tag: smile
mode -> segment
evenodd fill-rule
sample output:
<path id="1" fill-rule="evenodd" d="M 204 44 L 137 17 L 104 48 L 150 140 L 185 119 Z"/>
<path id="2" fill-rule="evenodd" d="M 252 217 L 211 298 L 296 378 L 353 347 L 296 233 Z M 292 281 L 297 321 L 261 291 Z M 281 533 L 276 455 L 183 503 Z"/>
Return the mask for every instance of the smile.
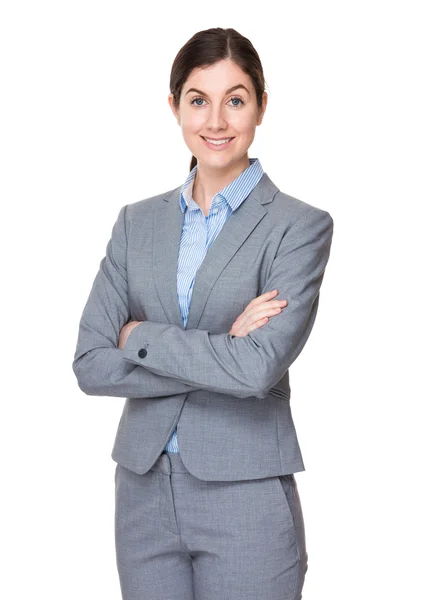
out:
<path id="1" fill-rule="evenodd" d="M 234 139 L 234 137 L 227 138 L 220 140 L 215 140 L 201 136 L 205 143 L 207 147 L 217 150 L 220 150 L 228 148 Z"/>

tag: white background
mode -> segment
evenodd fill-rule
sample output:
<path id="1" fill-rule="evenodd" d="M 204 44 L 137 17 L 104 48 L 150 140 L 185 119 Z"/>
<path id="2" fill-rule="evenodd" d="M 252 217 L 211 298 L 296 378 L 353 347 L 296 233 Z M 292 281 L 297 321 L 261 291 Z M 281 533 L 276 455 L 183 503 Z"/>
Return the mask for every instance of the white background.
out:
<path id="1" fill-rule="evenodd" d="M 80 317 L 120 207 L 174 188 L 185 181 L 191 156 L 167 102 L 170 68 L 179 48 L 197 31 L 211 27 L 232 27 L 250 39 L 260 55 L 268 85 L 268 109 L 248 156 L 259 158 L 265 171 L 282 191 L 330 212 L 335 224 L 332 252 L 321 292 L 319 314 L 305 350 L 290 368 L 292 410 L 307 471 L 296 475 L 305 517 L 309 562 L 303 596 L 304 600 L 436 599 L 437 524 L 436 365 L 437 319 L 436 268 L 437 140 L 437 23 L 431 2 L 341 2 L 197 3 L 103 2 L 8 2 L 0 12 L 1 98 L 1 183 L 3 303 L 1 537 L 3 552 L 0 595 L 9 600 L 37 597 L 67 600 L 120 600 L 113 534 L 113 463 L 110 454 L 124 399 L 86 396 L 79 389 L 71 367 Z"/>

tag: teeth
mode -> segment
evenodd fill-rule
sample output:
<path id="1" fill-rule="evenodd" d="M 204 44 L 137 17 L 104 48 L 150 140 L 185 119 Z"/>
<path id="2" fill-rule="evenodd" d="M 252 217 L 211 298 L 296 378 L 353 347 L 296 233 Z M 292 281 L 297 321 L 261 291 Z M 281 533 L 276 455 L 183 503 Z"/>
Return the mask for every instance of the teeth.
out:
<path id="1" fill-rule="evenodd" d="M 205 138 L 208 142 L 213 144 L 216 145 L 220 145 L 228 142 L 233 138 L 228 138 L 228 139 L 216 141 L 217 140 L 211 140 L 207 138 Z"/>

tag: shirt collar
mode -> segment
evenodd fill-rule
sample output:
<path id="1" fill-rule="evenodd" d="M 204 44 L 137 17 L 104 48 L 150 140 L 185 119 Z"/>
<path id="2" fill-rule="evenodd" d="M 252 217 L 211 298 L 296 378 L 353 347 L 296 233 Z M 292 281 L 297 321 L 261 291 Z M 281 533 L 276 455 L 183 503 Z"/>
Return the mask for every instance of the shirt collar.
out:
<path id="1" fill-rule="evenodd" d="M 234 212 L 238 207 L 254 188 L 264 174 L 259 158 L 249 158 L 250 165 L 236 178 L 229 184 L 217 193 L 213 200 L 212 204 L 220 202 L 222 198 L 226 201 Z M 192 210 L 199 207 L 194 201 L 192 195 L 193 186 L 197 169 L 197 165 L 195 165 L 189 174 L 181 188 L 180 195 L 180 207 L 183 214 L 187 208 Z"/>

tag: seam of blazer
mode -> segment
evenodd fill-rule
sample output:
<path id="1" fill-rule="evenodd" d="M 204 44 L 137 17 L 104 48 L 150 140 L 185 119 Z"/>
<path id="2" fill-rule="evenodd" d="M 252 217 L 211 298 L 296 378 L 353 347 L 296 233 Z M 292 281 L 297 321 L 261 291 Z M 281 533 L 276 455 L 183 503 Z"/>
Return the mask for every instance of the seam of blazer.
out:
<path id="1" fill-rule="evenodd" d="M 278 422 L 278 404 L 277 402 L 275 406 L 276 414 L 276 430 L 277 442 L 277 446 L 278 454 L 280 462 L 280 468 L 281 472 L 283 470 L 282 463 L 282 459 L 281 454 L 279 441 Z"/>
<path id="2" fill-rule="evenodd" d="M 289 228 L 288 227 L 282 236 L 277 248 L 271 265 L 269 269 L 269 271 L 267 275 L 267 280 L 270 278 L 272 270 L 273 264 L 276 258 L 281 247 L 282 243 L 284 239 L 288 234 L 297 224 L 302 218 L 304 215 L 302 214 L 291 224 Z"/>
<path id="3" fill-rule="evenodd" d="M 122 208 L 124 208 L 123 213 L 124 230 L 125 236 L 125 240 L 126 254 L 125 258 L 127 261 L 127 251 L 128 243 L 126 227 L 126 214 L 128 206 L 129 205 L 126 205 Z"/>

